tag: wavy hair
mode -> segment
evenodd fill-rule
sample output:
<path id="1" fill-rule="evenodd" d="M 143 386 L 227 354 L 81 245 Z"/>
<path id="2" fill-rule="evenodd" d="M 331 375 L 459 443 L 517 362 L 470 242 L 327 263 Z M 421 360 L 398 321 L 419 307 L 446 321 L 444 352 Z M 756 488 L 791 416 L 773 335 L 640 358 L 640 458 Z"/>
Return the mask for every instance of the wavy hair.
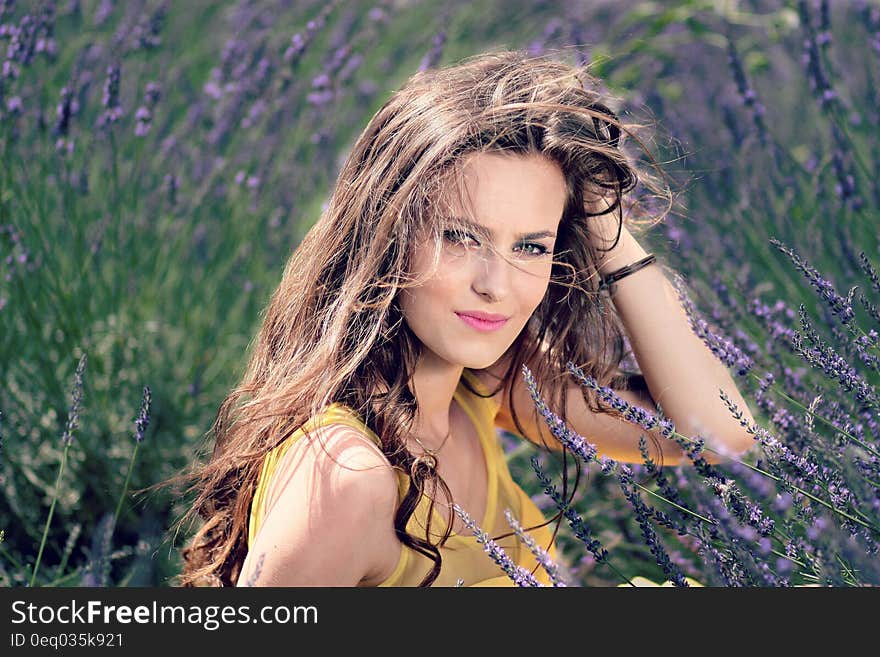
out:
<path id="1" fill-rule="evenodd" d="M 395 514 L 394 527 L 401 542 L 435 562 L 419 586 L 430 586 L 441 571 L 441 548 L 451 533 L 452 510 L 444 536 L 437 542 L 407 532 L 408 521 L 428 487 L 442 489 L 451 509 L 451 492 L 434 469 L 419 466 L 405 446 L 417 409 L 410 379 L 423 346 L 400 314 L 400 290 L 424 282 L 411 274 L 411 256 L 420 239 L 430 235 L 439 254 L 445 221 L 436 210 L 436 201 L 447 188 L 462 190 L 461 160 L 468 153 L 493 151 L 514 155 L 540 154 L 556 163 L 564 174 L 567 195 L 546 295 L 507 352 L 510 365 L 495 394 L 504 389 L 512 408 L 512 381 L 524 363 L 531 363 L 542 397 L 565 418 L 566 361 L 572 361 L 604 385 L 621 386 L 620 363 L 626 355 L 622 327 L 610 304 L 602 304 L 597 266 L 600 249 L 596 248 L 590 217 L 615 212 L 622 227 L 625 207 L 636 218 L 639 201 L 624 203 L 624 195 L 640 186 L 671 201 L 670 188 L 639 168 L 621 146 L 628 135 L 648 154 L 635 132 L 642 125 L 622 124 L 586 67 L 516 50 L 481 54 L 447 67 L 414 74 L 384 103 L 358 137 L 341 169 L 325 209 L 286 263 L 281 280 L 270 299 L 242 379 L 221 404 L 208 437 L 214 441 L 211 458 L 170 481 L 189 480 L 196 499 L 180 523 L 200 517 L 204 521 L 182 552 L 184 565 L 178 585 L 236 585 L 246 555 L 249 511 L 265 455 L 333 401 L 353 409 L 381 439 L 383 452 L 393 467 L 409 474 L 410 486 Z M 585 400 L 595 412 L 614 412 L 599 405 L 594 391 L 582 387 Z M 563 467 L 563 495 L 567 495 L 567 468 Z"/>

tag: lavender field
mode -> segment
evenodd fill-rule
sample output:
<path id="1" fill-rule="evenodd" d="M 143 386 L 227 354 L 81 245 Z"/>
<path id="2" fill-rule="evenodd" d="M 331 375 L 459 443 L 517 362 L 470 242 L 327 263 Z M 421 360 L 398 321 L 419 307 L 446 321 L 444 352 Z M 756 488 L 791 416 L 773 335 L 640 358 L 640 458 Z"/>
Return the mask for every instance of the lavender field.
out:
<path id="1" fill-rule="evenodd" d="M 211 450 L 204 439 L 221 401 L 240 376 L 263 309 L 290 254 L 317 217 L 352 142 L 391 93 L 418 69 L 443 66 L 480 52 L 510 48 L 559 53 L 573 62 L 590 61 L 622 118 L 647 126 L 653 151 L 679 194 L 677 208 L 637 236 L 673 270 L 694 330 L 729 368 L 756 419 L 754 448 L 740 460 L 707 465 L 698 436 L 671 436 L 689 447 L 693 462 L 679 467 L 616 463 L 596 457 L 578 436 L 565 435 L 587 475 L 570 506 L 561 499 L 559 459 L 501 431 L 512 474 L 548 516 L 564 509 L 554 581 L 570 586 L 616 586 L 647 581 L 714 586 L 880 585 L 880 398 L 878 209 L 880 205 L 880 4 L 876 0 L 763 2 L 588 0 L 565 2 L 380 0 L 376 2 L 103 0 L 49 2 L 0 0 L 0 582 L 5 586 L 166 586 L 181 567 L 178 551 L 188 537 L 171 529 L 192 501 L 166 488 L 150 489 Z M 659 215 L 666 210 L 638 187 L 643 207 Z M 635 423 L 662 422 L 629 408 Z"/>

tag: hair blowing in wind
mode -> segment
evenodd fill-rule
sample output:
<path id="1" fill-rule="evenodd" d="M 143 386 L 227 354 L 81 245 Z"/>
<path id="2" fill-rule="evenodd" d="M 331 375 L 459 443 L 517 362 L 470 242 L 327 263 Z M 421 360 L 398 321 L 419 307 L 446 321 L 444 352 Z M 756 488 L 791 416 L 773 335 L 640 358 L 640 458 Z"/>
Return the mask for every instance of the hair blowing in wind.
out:
<path id="1" fill-rule="evenodd" d="M 178 582 L 184 586 L 236 585 L 246 555 L 249 512 L 264 456 L 330 403 L 340 402 L 359 414 L 382 441 L 382 451 L 393 466 L 411 474 L 410 487 L 395 514 L 394 525 L 400 541 L 435 562 L 420 586 L 429 586 L 440 574 L 440 547 L 450 534 L 452 510 L 445 534 L 436 545 L 423 536 L 408 534 L 406 525 L 423 493 L 442 490 L 451 507 L 450 491 L 434 469 L 419 467 L 405 445 L 417 408 L 409 381 L 422 347 L 404 320 L 399 307 L 400 290 L 420 284 L 411 273 L 411 255 L 419 240 L 433 240 L 439 253 L 444 219 L 435 203 L 445 188 L 460 189 L 462 156 L 475 152 L 501 151 L 511 154 L 540 154 L 558 164 L 564 175 L 567 193 L 547 293 L 509 350 L 511 365 L 502 383 L 506 391 L 526 360 L 534 358 L 542 396 L 565 417 L 566 361 L 572 361 L 603 385 L 610 385 L 625 353 L 620 321 L 599 298 L 598 253 L 590 240 L 590 216 L 616 212 L 623 221 L 624 195 L 638 184 L 669 199 L 669 189 L 638 169 L 623 152 L 620 141 L 640 126 L 622 124 L 585 68 L 517 51 L 482 54 L 448 67 L 416 73 L 377 111 L 355 142 L 337 178 L 325 209 L 288 259 L 280 282 L 270 297 L 258 335 L 251 345 L 243 377 L 221 404 L 208 437 L 214 443 L 210 457 L 162 485 L 187 481 L 195 502 L 180 521 L 203 521 L 182 551 L 184 566 Z M 594 412 L 608 412 L 597 404 L 594 390 L 582 389 Z M 597 199 L 609 201 L 597 210 Z"/>

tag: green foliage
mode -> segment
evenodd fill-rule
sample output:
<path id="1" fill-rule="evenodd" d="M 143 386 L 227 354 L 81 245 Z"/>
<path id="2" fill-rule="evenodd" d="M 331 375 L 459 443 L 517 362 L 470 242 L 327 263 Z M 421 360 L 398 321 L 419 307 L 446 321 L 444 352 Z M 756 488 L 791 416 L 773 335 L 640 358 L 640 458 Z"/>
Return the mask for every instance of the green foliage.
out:
<path id="1" fill-rule="evenodd" d="M 594 71 L 633 113 L 649 107 L 658 121 L 657 155 L 686 190 L 689 216 L 669 219 L 666 235 L 646 238 L 710 300 L 719 283 L 729 289 L 728 314 L 716 320 L 757 339 L 762 326 L 743 309 L 754 295 L 811 300 L 810 288 L 767 241 L 772 236 L 794 245 L 822 272 L 852 281 L 856 275 L 855 248 L 876 254 L 876 51 L 869 52 L 868 33 L 848 13 L 836 14 L 834 55 L 824 54 L 844 104 L 818 108 L 799 64 L 802 27 L 794 10 L 724 13 L 710 2 L 538 3 L 377 3 L 385 18 L 373 19 L 366 4 L 334 3 L 301 59 L 285 60 L 292 36 L 321 14 L 326 3 L 221 3 L 204 1 L 169 4 L 163 17 L 158 2 L 118 3 L 102 21 L 99 2 L 71 3 L 50 20 L 57 52 L 40 51 L 0 83 L 0 226 L 8 227 L 0 236 L 0 477 L 0 582 L 9 585 L 71 585 L 104 581 L 119 585 L 165 585 L 180 566 L 176 551 L 186 538 L 167 531 L 191 501 L 173 491 L 133 494 L 176 473 L 197 457 L 221 400 L 242 374 L 250 342 L 288 255 L 315 220 L 349 145 L 391 92 L 418 67 L 436 33 L 446 30 L 441 64 L 496 47 L 561 47 L 593 56 Z M 630 570 L 656 577 L 656 565 L 628 518 L 625 499 L 605 480 L 596 476 L 578 501 L 580 511 L 598 525 L 600 538 Z M 725 62 L 727 39 L 734 39 L 766 113 L 771 145 L 761 145 Z M 584 562 L 574 539 L 562 532 L 561 551 L 587 584 L 612 585 L 620 581 Z M 120 119 L 100 128 L 106 68 L 120 65 Z M 60 440 L 69 419 L 75 367 L 87 355 L 80 420 L 69 449 Z M 842 151 L 863 205 L 841 204 L 834 193 L 836 151 Z M 331 106 L 310 104 L 315 80 L 344 45 L 351 49 L 333 73 Z M 152 389 L 151 423 L 135 459 L 135 422 L 145 385 Z M 511 455 L 511 469 L 530 494 L 540 494 L 530 476 L 528 446 Z M 57 110 L 66 86 L 79 106 L 59 132 Z M 145 136 L 136 135 L 138 107 L 148 108 L 152 120 Z M 16 26 L 29 8 L 22 5 L 0 22 Z M 158 84 L 162 95 L 152 106 L 145 98 L 149 82 Z"/>

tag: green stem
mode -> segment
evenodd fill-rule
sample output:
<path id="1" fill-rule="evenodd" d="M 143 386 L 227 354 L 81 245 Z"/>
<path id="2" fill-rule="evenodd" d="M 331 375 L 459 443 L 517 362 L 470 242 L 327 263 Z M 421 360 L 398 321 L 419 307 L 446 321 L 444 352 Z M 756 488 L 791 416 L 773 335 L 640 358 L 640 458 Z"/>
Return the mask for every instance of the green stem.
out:
<path id="1" fill-rule="evenodd" d="M 845 580 L 848 576 L 851 584 L 856 585 L 859 583 L 855 575 L 855 571 L 840 557 L 839 553 L 835 553 L 836 560 L 840 563 L 843 568 L 843 575 Z"/>
<path id="2" fill-rule="evenodd" d="M 52 581 L 44 586 L 52 587 L 61 585 L 61 584 L 70 580 L 81 573 L 82 567 L 78 566 L 72 571 Z"/>
<path id="3" fill-rule="evenodd" d="M 879 534 L 880 534 L 880 528 L 876 527 L 872 524 L 864 522 L 836 508 L 832 505 L 812 495 L 806 491 L 792 484 L 788 484 L 795 490 L 831 510 Z M 732 458 L 718 451 L 704 446 L 703 450 L 718 454 L 726 458 L 730 461 L 744 466 L 754 471 L 767 476 L 775 481 L 782 481 L 782 479 L 768 472 L 739 459 Z M 672 434 L 695 444 L 697 441 L 689 437 L 673 431 Z"/>
<path id="4" fill-rule="evenodd" d="M 876 533 L 880 534 L 880 528 L 876 527 L 871 524 L 862 521 L 841 510 L 801 489 L 793 484 L 788 484 L 794 489 L 812 500 L 826 507 L 830 510 L 871 530 Z M 755 471 L 765 475 L 777 481 L 782 481 L 782 479 L 771 474 L 763 470 L 742 461 L 737 462 Z"/>
<path id="5" fill-rule="evenodd" d="M 128 470 L 123 490 L 117 505 L 114 518 L 114 528 L 116 526 L 122 506 L 124 500 L 127 493 L 129 483 L 135 460 L 139 447 L 139 442 L 136 442 L 130 461 Z"/>
<path id="6" fill-rule="evenodd" d="M 54 510 L 57 501 L 60 484 L 68 451 L 70 447 L 70 442 L 67 442 L 63 452 L 58 474 L 56 479 L 54 492 L 48 516 L 45 525 L 37 557 L 31 577 L 29 586 L 33 587 L 37 574 Z"/>
<path id="7" fill-rule="evenodd" d="M 635 587 L 636 585 L 622 572 L 617 568 L 608 560 L 604 560 L 600 562 L 605 565 L 621 578 L 629 585 Z"/>
<path id="8" fill-rule="evenodd" d="M 770 389 L 815 418 L 818 419 L 853 442 L 857 444 L 870 453 L 875 456 L 880 457 L 880 453 L 869 445 L 863 442 L 854 436 L 836 426 L 829 420 L 818 414 L 810 410 L 799 402 L 788 395 L 775 384 L 770 386 Z M 760 381 L 761 377 L 753 373 L 751 375 Z"/>
<path id="9" fill-rule="evenodd" d="M 795 558 L 791 557 L 784 553 L 778 551 L 774 549 L 771 549 L 771 553 L 778 556 L 786 559 L 802 567 L 807 567 L 807 565 L 800 561 Z"/>
<path id="10" fill-rule="evenodd" d="M 17 570 L 21 570 L 22 566 L 20 562 L 16 559 L 4 548 L 0 544 L 0 554 Z"/>
<path id="11" fill-rule="evenodd" d="M 717 523 L 689 509 L 685 508 L 647 488 L 636 482 L 632 482 L 636 486 L 647 493 L 679 509 L 696 517 L 711 525 L 716 525 Z"/>
<path id="12" fill-rule="evenodd" d="M 118 219 L 118 215 L 120 208 L 119 202 L 120 196 L 119 184 L 117 148 L 113 126 L 111 126 L 109 132 L 109 138 L 111 150 L 111 160 L 112 202 L 108 212 L 109 216 L 117 218 L 112 222 L 113 228 L 113 241 L 112 239 L 113 251 L 110 258 L 119 258 L 120 252 L 120 222 Z M 113 276 L 112 299 L 113 297 L 114 308 L 118 308 L 119 288 L 120 276 Z"/>

